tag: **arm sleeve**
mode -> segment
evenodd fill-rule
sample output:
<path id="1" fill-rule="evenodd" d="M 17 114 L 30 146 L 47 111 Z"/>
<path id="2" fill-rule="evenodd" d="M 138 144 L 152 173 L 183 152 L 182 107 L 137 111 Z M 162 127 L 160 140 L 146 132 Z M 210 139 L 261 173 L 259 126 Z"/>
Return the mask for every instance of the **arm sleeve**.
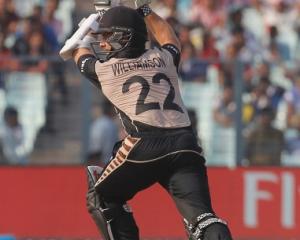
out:
<path id="1" fill-rule="evenodd" d="M 97 59 L 94 55 L 90 54 L 85 54 L 78 59 L 77 65 L 80 72 L 94 84 L 97 88 L 101 88 L 101 86 L 97 75 L 95 69 L 95 65 L 97 61 Z"/>
<path id="2" fill-rule="evenodd" d="M 166 44 L 161 47 L 164 49 L 165 49 L 172 55 L 174 64 L 176 67 L 178 69 L 180 61 L 180 52 L 179 50 L 175 45 L 171 44 Z"/>

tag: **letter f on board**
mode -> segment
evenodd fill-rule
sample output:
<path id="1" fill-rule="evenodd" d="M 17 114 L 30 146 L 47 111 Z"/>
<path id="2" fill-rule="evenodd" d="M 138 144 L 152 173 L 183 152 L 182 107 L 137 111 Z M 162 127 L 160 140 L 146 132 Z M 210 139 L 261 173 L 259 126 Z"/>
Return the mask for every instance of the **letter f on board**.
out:
<path id="1" fill-rule="evenodd" d="M 278 179 L 276 175 L 272 173 L 268 172 L 247 172 L 244 176 L 244 185 L 245 183 L 244 190 L 244 225 L 250 228 L 254 228 L 257 227 L 258 223 L 258 202 L 262 200 L 267 201 L 273 200 L 272 199 L 272 193 L 269 192 L 264 190 L 260 190 L 258 187 L 259 182 L 264 181 L 264 182 L 268 182 L 277 183 Z"/>

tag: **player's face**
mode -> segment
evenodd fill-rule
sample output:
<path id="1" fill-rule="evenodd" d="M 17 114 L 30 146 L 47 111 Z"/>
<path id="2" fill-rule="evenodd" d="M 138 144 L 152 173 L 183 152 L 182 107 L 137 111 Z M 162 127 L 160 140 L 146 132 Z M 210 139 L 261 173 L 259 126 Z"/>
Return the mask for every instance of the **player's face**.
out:
<path id="1" fill-rule="evenodd" d="M 112 46 L 107 42 L 100 42 L 100 48 L 106 51 L 111 51 L 112 50 Z"/>
<path id="2" fill-rule="evenodd" d="M 101 34 L 100 37 L 100 48 L 106 51 L 110 51 L 112 50 L 112 46 L 107 42 L 107 39 L 113 34 L 111 33 L 103 33 L 105 34 Z"/>

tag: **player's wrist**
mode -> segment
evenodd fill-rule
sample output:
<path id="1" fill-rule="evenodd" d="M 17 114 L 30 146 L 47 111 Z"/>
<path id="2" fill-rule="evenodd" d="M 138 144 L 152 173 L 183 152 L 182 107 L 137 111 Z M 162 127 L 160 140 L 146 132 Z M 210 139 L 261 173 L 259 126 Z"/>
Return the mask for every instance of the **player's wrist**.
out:
<path id="1" fill-rule="evenodd" d="M 148 4 L 146 4 L 141 6 L 137 9 L 137 10 L 140 15 L 144 18 L 151 14 L 152 12 L 152 10 Z"/>

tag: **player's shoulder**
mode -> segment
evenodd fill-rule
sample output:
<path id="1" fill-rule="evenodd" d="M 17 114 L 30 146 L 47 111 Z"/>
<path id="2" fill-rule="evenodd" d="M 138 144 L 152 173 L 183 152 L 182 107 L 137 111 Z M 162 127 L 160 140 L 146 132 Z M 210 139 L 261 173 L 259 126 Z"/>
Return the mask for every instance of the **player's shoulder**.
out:
<path id="1" fill-rule="evenodd" d="M 157 57 L 166 59 L 170 59 L 172 58 L 172 54 L 166 49 L 163 47 L 155 46 L 146 50 L 142 56 L 140 57 L 143 58 L 150 58 Z"/>
<path id="2" fill-rule="evenodd" d="M 163 53 L 161 48 L 157 46 L 152 46 L 154 47 L 151 47 L 147 49 L 146 50 L 142 56 L 146 56 L 155 54 L 159 55 Z"/>
<path id="3" fill-rule="evenodd" d="M 166 44 L 164 45 L 159 47 L 155 47 L 148 50 L 148 53 L 151 54 L 157 54 L 168 61 L 168 62 L 172 63 L 178 68 L 181 56 L 180 51 L 175 45 L 171 44 Z"/>

